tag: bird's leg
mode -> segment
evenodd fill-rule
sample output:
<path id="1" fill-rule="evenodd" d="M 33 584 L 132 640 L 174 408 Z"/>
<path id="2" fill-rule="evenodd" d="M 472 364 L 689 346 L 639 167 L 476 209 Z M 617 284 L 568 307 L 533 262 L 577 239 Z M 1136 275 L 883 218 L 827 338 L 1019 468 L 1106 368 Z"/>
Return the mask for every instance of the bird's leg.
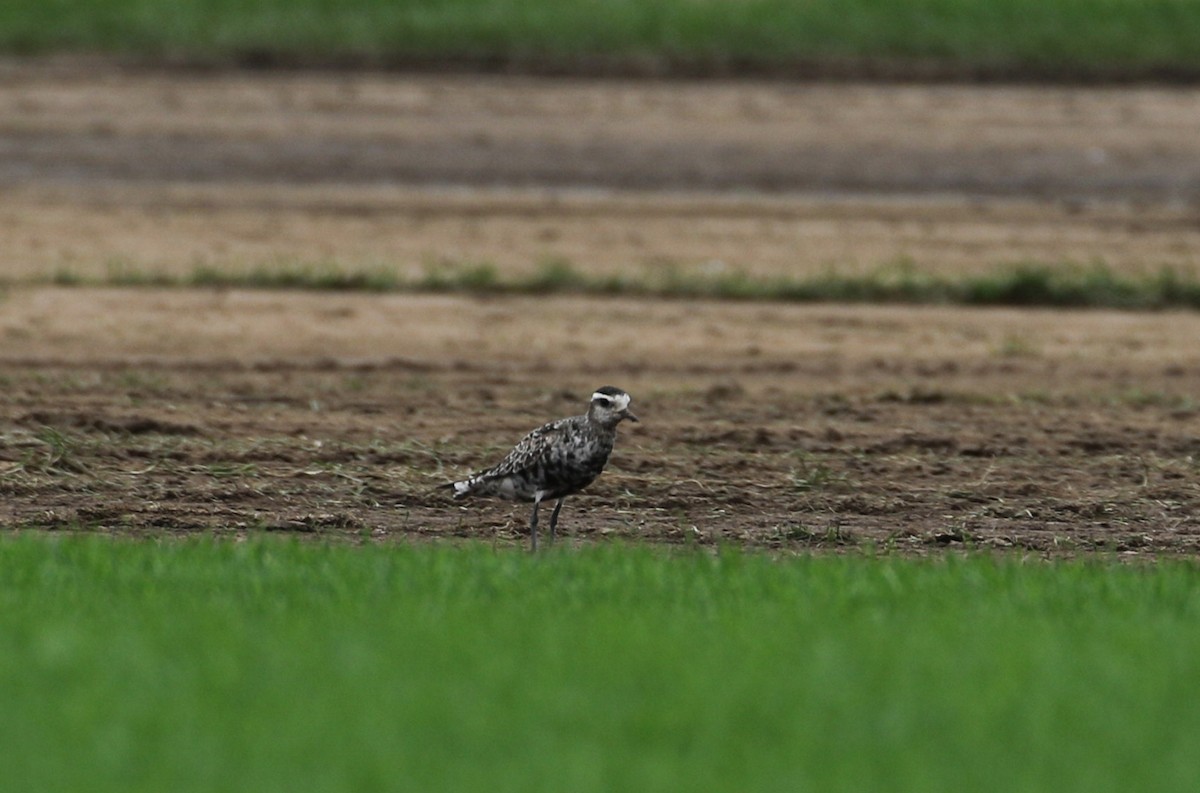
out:
<path id="1" fill-rule="evenodd" d="M 550 543 L 552 544 L 556 536 L 556 528 L 559 514 L 565 497 L 557 500 L 556 505 L 552 513 L 550 521 Z"/>
<path id="2" fill-rule="evenodd" d="M 535 498 L 530 522 L 531 540 L 531 552 L 537 552 L 537 542 L 538 512 L 540 504 L 540 498 Z"/>

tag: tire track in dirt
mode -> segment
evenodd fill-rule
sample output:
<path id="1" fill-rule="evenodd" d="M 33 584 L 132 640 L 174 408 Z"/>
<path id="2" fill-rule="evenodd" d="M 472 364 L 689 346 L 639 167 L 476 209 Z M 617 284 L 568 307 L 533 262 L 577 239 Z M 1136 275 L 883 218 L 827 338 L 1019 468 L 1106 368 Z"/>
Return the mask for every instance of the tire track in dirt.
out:
<path id="1" fill-rule="evenodd" d="M 1195 92 L 1191 89 L 823 84 L 740 81 L 641 81 L 359 74 L 217 72 L 196 74 L 93 68 L 69 74 L 30 66 L 0 83 L 0 183 L 154 181 L 368 184 L 433 184 L 833 192 L 956 193 L 1194 200 L 1200 196 L 1200 143 L 1195 135 Z"/>

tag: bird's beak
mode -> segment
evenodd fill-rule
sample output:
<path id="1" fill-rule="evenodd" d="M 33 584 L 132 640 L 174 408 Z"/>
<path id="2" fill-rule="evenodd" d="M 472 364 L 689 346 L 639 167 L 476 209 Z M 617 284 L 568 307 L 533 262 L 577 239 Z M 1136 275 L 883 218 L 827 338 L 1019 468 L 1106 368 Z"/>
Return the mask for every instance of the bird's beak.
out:
<path id="1" fill-rule="evenodd" d="M 634 422 L 639 422 L 639 418 L 634 414 L 627 409 L 624 409 L 621 414 L 623 418 L 628 419 Z"/>

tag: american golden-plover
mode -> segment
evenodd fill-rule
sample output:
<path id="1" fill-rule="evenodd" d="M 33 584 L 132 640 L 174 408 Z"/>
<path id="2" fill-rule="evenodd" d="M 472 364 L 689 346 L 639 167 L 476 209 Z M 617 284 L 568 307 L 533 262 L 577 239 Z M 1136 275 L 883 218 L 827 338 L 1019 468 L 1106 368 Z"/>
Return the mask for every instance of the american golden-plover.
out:
<path id="1" fill-rule="evenodd" d="M 531 549 L 536 551 L 538 539 L 538 509 L 543 500 L 557 499 L 550 519 L 550 542 L 554 540 L 559 513 L 565 497 L 578 492 L 595 480 L 604 469 L 614 445 L 617 425 L 625 418 L 635 422 L 639 419 L 629 410 L 630 396 L 621 389 L 606 385 L 593 393 L 587 414 L 551 421 L 529 433 L 496 466 L 443 486 L 453 488 L 455 500 L 474 495 L 493 496 L 534 503 L 530 521 Z"/>

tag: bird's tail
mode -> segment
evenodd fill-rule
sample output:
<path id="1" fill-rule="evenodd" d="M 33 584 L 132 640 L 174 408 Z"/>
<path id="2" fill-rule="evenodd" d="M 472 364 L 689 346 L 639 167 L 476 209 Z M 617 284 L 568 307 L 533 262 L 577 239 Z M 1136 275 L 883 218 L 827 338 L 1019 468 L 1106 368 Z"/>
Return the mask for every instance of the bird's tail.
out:
<path id="1" fill-rule="evenodd" d="M 470 495 L 474 485 L 478 482 L 477 478 L 472 477 L 467 479 L 446 483 L 438 486 L 438 489 L 453 489 L 453 498 L 460 499 Z"/>

